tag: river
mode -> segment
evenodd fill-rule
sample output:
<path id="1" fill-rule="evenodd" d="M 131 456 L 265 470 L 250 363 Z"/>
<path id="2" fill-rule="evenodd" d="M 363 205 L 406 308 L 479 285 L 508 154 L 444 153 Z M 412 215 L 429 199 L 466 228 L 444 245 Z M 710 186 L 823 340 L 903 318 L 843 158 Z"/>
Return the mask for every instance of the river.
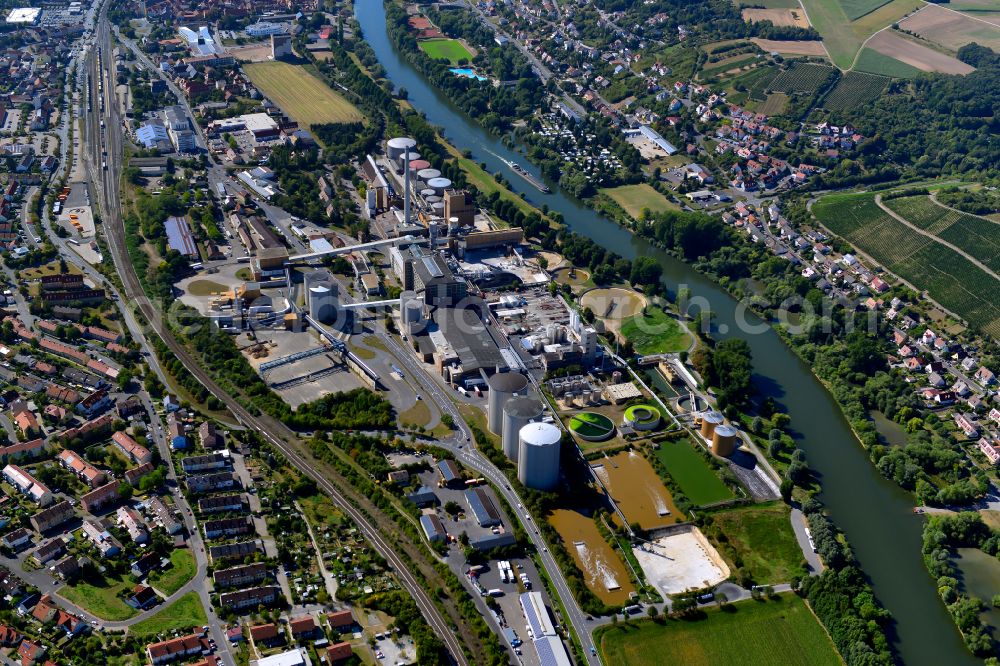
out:
<path id="1" fill-rule="evenodd" d="M 819 476 L 823 489 L 821 497 L 833 520 L 846 534 L 880 601 L 896 618 L 889 636 L 901 660 L 907 664 L 941 665 L 982 664 L 968 653 L 920 558 L 922 519 L 912 513 L 914 501 L 896 485 L 880 477 L 830 395 L 805 365 L 768 326 L 739 305 L 730 295 L 706 277 L 554 188 L 551 195 L 543 195 L 515 176 L 500 159 L 516 161 L 537 175 L 539 171 L 456 108 L 396 52 L 386 30 L 382 0 L 358 0 L 354 6 L 365 40 L 370 44 L 394 85 L 407 89 L 409 102 L 444 132 L 449 141 L 461 150 L 471 150 L 476 161 L 485 163 L 491 172 L 501 171 L 533 203 L 560 212 L 570 228 L 629 259 L 651 255 L 662 265 L 664 283 L 674 294 L 681 285 L 690 289 L 693 297 L 706 299 L 715 315 L 716 338 L 737 337 L 747 340 L 753 352 L 756 388 L 773 398 L 790 416 L 799 446 L 807 452 L 809 465 Z"/>

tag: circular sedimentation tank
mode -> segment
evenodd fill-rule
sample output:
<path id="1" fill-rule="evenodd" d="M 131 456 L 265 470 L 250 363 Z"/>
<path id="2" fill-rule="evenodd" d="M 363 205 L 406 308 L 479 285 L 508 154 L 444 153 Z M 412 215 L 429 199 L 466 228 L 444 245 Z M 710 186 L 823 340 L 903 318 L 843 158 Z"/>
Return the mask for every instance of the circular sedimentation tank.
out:
<path id="1" fill-rule="evenodd" d="M 571 416 L 569 423 L 569 428 L 573 434 L 586 441 L 597 442 L 605 440 L 612 436 L 615 431 L 615 426 L 611 419 L 601 414 L 594 412 L 581 412 Z"/>
<path id="2" fill-rule="evenodd" d="M 628 407 L 625 411 L 625 423 L 637 430 L 652 430 L 660 426 L 661 416 L 660 410 L 656 407 L 648 404 L 640 404 Z"/>

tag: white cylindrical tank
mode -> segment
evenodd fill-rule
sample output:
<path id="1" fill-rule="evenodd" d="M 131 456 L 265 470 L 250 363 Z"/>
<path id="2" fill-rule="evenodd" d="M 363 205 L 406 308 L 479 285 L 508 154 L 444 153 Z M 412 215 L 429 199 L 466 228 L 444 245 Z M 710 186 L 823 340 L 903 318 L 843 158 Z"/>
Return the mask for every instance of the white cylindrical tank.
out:
<path id="1" fill-rule="evenodd" d="M 336 291 L 330 283 L 318 282 L 310 286 L 308 292 L 308 304 L 311 316 L 318 321 L 322 323 L 332 323 L 336 318 Z"/>
<path id="2" fill-rule="evenodd" d="M 428 196 L 423 197 L 427 203 L 432 205 L 436 203 L 440 203 L 443 198 L 435 194 L 432 194 Z"/>
<path id="3" fill-rule="evenodd" d="M 542 420 L 543 412 L 543 407 L 540 401 L 534 398 L 526 397 L 515 397 L 508 400 L 503 409 L 502 438 L 502 447 L 505 454 L 510 460 L 516 462 L 518 457 L 519 435 L 521 429 L 530 422 Z"/>
<path id="4" fill-rule="evenodd" d="M 490 432 L 496 435 L 502 435 L 502 417 L 504 404 L 516 393 L 523 394 L 528 387 L 528 379 L 523 375 L 516 372 L 507 372 L 493 374 L 488 380 L 489 393 L 488 400 L 488 425 Z"/>
<path id="5" fill-rule="evenodd" d="M 435 191 L 431 188 L 425 188 L 420 190 L 420 195 L 425 199 L 432 196 L 435 196 Z"/>
<path id="6" fill-rule="evenodd" d="M 425 168 L 421 169 L 417 172 L 417 177 L 423 182 L 428 182 L 428 181 L 442 176 L 439 170 L 432 168 Z"/>
<path id="7" fill-rule="evenodd" d="M 396 137 L 387 140 L 387 155 L 391 160 L 396 161 L 406 150 L 415 148 L 417 142 L 413 139 L 408 137 Z"/>
<path id="8" fill-rule="evenodd" d="M 522 427 L 519 433 L 518 466 L 518 479 L 526 487 L 539 490 L 550 490 L 557 485 L 559 478 L 560 450 L 561 431 L 554 424 L 542 422 L 538 423 L 530 423 Z"/>
<path id="9" fill-rule="evenodd" d="M 423 317 L 423 303 L 419 299 L 412 298 L 404 304 L 402 311 L 402 317 L 404 325 L 410 326 L 422 323 Z"/>
<path id="10" fill-rule="evenodd" d="M 727 424 L 723 424 L 715 427 L 712 437 L 712 451 L 716 456 L 725 457 L 731 456 L 735 451 L 737 444 L 737 440 L 738 432 L 736 428 Z"/>
<path id="11" fill-rule="evenodd" d="M 434 189 L 436 194 L 441 195 L 445 192 L 444 191 L 452 186 L 452 180 L 442 177 L 438 177 L 427 182 L 428 187 Z"/>
<path id="12" fill-rule="evenodd" d="M 431 203 L 432 214 L 439 217 L 443 216 L 445 204 L 440 200 Z"/>
<path id="13" fill-rule="evenodd" d="M 701 432 L 702 436 L 711 441 L 715 428 L 724 423 L 724 418 L 722 414 L 716 411 L 709 411 L 702 414 Z"/>

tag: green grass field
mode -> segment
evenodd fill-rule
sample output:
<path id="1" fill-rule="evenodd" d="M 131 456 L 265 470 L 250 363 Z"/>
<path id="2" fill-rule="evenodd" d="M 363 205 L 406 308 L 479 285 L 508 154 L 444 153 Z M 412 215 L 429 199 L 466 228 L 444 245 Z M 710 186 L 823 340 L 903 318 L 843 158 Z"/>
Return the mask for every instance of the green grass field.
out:
<path id="1" fill-rule="evenodd" d="M 188 548 L 176 548 L 170 554 L 171 567 L 164 571 L 159 571 L 150 575 L 149 580 L 152 587 L 169 597 L 195 576 L 197 568 L 194 556 Z"/>
<path id="2" fill-rule="evenodd" d="M 705 505 L 728 500 L 734 497 L 733 493 L 719 477 L 709 464 L 687 439 L 660 442 L 656 455 L 666 468 L 683 493 L 696 505 Z"/>
<path id="3" fill-rule="evenodd" d="M 659 666 L 663 664 L 729 666 L 840 666 L 843 662 L 824 629 L 802 600 L 789 592 L 772 601 L 747 601 L 730 605 L 724 610 L 713 608 L 707 610 L 701 619 L 685 620 L 642 621 L 598 629 L 594 637 L 606 664 L 635 666 Z"/>
<path id="4" fill-rule="evenodd" d="M 1000 304 L 995 298 L 1000 282 L 959 254 L 927 237 L 917 234 L 879 208 L 872 193 L 830 195 L 817 201 L 812 210 L 817 219 L 832 232 L 847 240 L 888 269 L 920 290 L 925 290 L 934 301 L 968 321 L 970 325 L 993 335 L 1000 335 Z"/>
<path id="5" fill-rule="evenodd" d="M 855 71 L 886 76 L 894 78 L 913 78 L 922 72 L 918 68 L 878 52 L 870 48 L 863 48 L 855 65 Z"/>
<path id="6" fill-rule="evenodd" d="M 728 544 L 743 562 L 743 567 L 757 584 L 775 584 L 789 581 L 793 576 L 805 574 L 802 564 L 803 554 L 794 534 L 790 521 L 788 507 L 781 503 L 742 507 L 720 511 L 712 514 L 715 525 L 727 536 Z"/>
<path id="7" fill-rule="evenodd" d="M 67 585 L 58 590 L 58 594 L 74 604 L 88 611 L 99 618 L 110 621 L 120 621 L 128 619 L 136 615 L 137 611 L 128 605 L 118 597 L 119 593 L 133 586 L 131 582 L 120 579 L 103 577 L 94 570 L 91 574 L 82 577 L 72 585 Z"/>
<path id="8" fill-rule="evenodd" d="M 243 68 L 256 87 L 303 127 L 327 123 L 361 122 L 365 119 L 357 108 L 302 66 L 277 61 L 244 64 Z"/>
<path id="9" fill-rule="evenodd" d="M 431 58 L 436 59 L 448 60 L 453 65 L 458 65 L 461 60 L 465 60 L 470 63 L 474 56 L 464 44 L 458 40 L 447 38 L 438 38 L 434 39 L 423 40 L 418 43 L 419 48 Z"/>
<path id="10" fill-rule="evenodd" d="M 643 355 L 687 351 L 692 341 L 691 336 L 675 318 L 657 307 L 649 307 L 646 312 L 629 318 L 623 321 L 621 327 L 621 334 L 630 341 L 638 354 Z"/>
<path id="11" fill-rule="evenodd" d="M 897 21 L 908 13 L 918 8 L 924 4 L 923 0 L 892 0 L 886 3 L 875 0 L 802 0 L 802 4 L 806 11 L 812 25 L 820 34 L 835 65 L 845 70 L 850 69 L 863 42 L 877 31 Z M 877 7 L 860 17 L 858 13 L 870 7 Z"/>
<path id="12" fill-rule="evenodd" d="M 599 191 L 610 198 L 636 220 L 640 219 L 643 210 L 647 209 L 652 213 L 664 212 L 670 210 L 678 210 L 678 207 L 647 183 L 627 185 L 603 189 Z"/>
<path id="13" fill-rule="evenodd" d="M 207 621 L 203 606 L 196 592 L 189 592 L 178 599 L 172 604 L 149 618 L 133 625 L 129 630 L 129 635 L 138 638 L 145 638 L 158 635 L 177 630 L 186 630 L 204 625 Z"/>

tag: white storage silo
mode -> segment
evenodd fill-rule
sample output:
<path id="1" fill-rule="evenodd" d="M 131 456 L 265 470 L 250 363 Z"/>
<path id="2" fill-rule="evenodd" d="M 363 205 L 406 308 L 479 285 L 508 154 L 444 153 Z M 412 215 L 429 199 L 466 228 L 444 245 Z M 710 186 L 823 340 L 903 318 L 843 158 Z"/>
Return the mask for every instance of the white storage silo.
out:
<path id="1" fill-rule="evenodd" d="M 518 479 L 526 487 L 539 490 L 550 490 L 557 485 L 559 478 L 560 450 L 561 432 L 558 427 L 550 423 L 530 423 L 522 427 L 519 433 L 518 466 Z"/>
<path id="2" fill-rule="evenodd" d="M 420 190 L 420 195 L 426 200 L 428 197 L 435 196 L 435 192 L 433 189 L 428 187 Z"/>
<path id="3" fill-rule="evenodd" d="M 337 294 L 335 286 L 327 282 L 316 282 L 309 287 L 308 292 L 308 303 L 310 315 L 319 322 L 328 324 L 333 322 L 336 318 Z"/>
<path id="4" fill-rule="evenodd" d="M 543 415 L 543 407 L 540 401 L 534 398 L 526 397 L 515 397 L 508 400 L 503 408 L 502 439 L 502 447 L 505 454 L 510 460 L 516 462 L 518 458 L 519 440 L 519 435 L 521 428 L 533 421 L 540 421 Z"/>
<path id="5" fill-rule="evenodd" d="M 506 372 L 493 374 L 488 380 L 489 393 L 488 400 L 488 425 L 490 432 L 496 435 L 502 435 L 503 405 L 516 393 L 522 393 L 527 389 L 528 381 L 524 375 L 516 372 Z"/>
<path id="6" fill-rule="evenodd" d="M 711 441 L 715 429 L 724 423 L 724 418 L 722 414 L 716 411 L 709 411 L 702 414 L 701 432 L 702 436 Z"/>
<path id="7" fill-rule="evenodd" d="M 736 449 L 738 432 L 736 428 L 727 424 L 723 424 L 715 427 L 712 437 L 712 452 L 717 456 L 724 457 L 728 457 L 732 455 Z"/>
<path id="8" fill-rule="evenodd" d="M 435 202 L 431 202 L 432 214 L 437 217 L 443 217 L 445 204 L 441 201 L 437 201 Z"/>
<path id="9" fill-rule="evenodd" d="M 408 137 L 397 137 L 387 140 L 387 154 L 390 159 L 398 162 L 399 158 L 405 151 L 414 149 L 416 145 L 416 141 Z"/>
<path id="10" fill-rule="evenodd" d="M 434 189 L 436 194 L 441 195 L 445 192 L 444 191 L 452 186 L 452 180 L 442 177 L 438 177 L 427 182 L 428 187 Z"/>

